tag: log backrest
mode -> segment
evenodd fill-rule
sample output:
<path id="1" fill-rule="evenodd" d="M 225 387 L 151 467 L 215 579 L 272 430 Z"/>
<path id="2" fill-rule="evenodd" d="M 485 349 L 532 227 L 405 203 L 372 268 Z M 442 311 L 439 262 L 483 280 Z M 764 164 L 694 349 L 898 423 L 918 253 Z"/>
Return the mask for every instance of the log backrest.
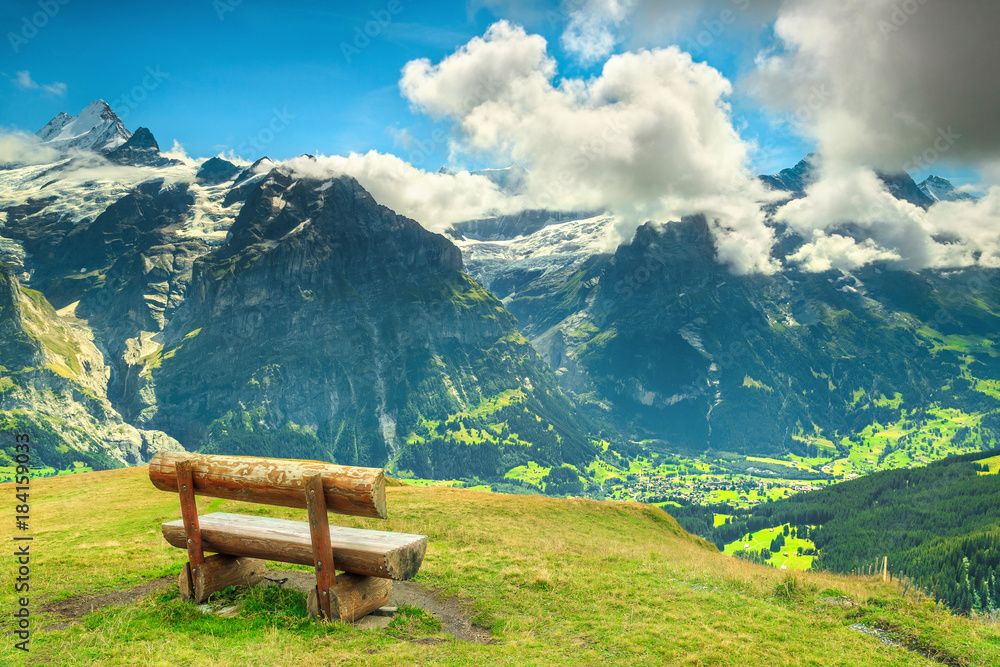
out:
<path id="1" fill-rule="evenodd" d="M 161 451 L 154 456 L 149 467 L 149 477 L 155 487 L 165 491 L 178 492 L 178 464 L 187 460 L 191 475 L 193 492 L 198 495 L 271 505 L 308 509 L 306 486 L 306 479 L 321 473 L 326 511 L 369 518 L 387 518 L 383 469 L 346 466 L 314 461 L 197 454 Z"/>

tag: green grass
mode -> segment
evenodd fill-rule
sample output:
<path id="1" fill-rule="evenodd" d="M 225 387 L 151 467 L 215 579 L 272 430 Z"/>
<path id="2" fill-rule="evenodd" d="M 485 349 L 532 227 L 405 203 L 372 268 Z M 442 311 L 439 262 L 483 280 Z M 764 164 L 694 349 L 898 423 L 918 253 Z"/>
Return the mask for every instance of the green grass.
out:
<path id="1" fill-rule="evenodd" d="M 984 459 L 978 463 L 980 463 L 989 466 L 989 472 L 981 474 L 1000 474 L 1000 456 Z"/>
<path id="2" fill-rule="evenodd" d="M 61 476 L 79 474 L 89 472 L 93 472 L 93 468 L 80 462 L 75 462 L 72 468 L 57 470 L 51 467 L 46 467 L 32 468 L 32 475 L 36 477 Z M 0 466 L 0 483 L 11 482 L 15 479 L 16 466 Z"/>
<path id="3" fill-rule="evenodd" d="M 857 621 L 899 628 L 968 665 L 994 665 L 1000 642 L 997 629 L 972 620 L 953 617 L 898 598 L 895 587 L 874 580 L 808 572 L 784 572 L 725 556 L 685 532 L 662 510 L 637 504 L 498 495 L 444 487 L 391 486 L 387 491 L 390 520 L 380 521 L 331 515 L 332 524 L 427 534 L 430 546 L 416 581 L 429 588 L 466 601 L 474 622 L 490 630 L 492 644 L 469 643 L 447 637 L 426 613 L 406 609 L 388 629 L 363 631 L 341 623 L 317 624 L 304 617 L 301 595 L 256 590 L 236 596 L 240 611 L 234 619 L 205 615 L 178 598 L 173 584 L 166 595 L 150 595 L 125 605 L 94 610 L 75 625 L 51 630 L 64 619 L 41 609 L 45 600 L 114 591 L 178 573 L 186 554 L 163 541 L 158 524 L 179 517 L 177 496 L 151 488 L 145 467 L 32 481 L 32 604 L 34 631 L 29 657 L 14 651 L 10 638 L 0 646 L 0 664 L 65 665 L 204 665 L 208 666 L 373 665 L 711 665 L 741 667 L 749 665 L 934 665 L 918 654 L 891 647 L 848 628 Z M 304 511 L 199 498 L 199 511 L 265 509 L 272 515 L 303 520 Z M 822 603 L 832 588 L 856 602 L 852 609 Z M 0 605 L 13 609 L 12 590 L 4 585 Z M 1 522 L 0 541 L 10 544 L 12 525 Z M 12 487 L 0 484 L 0 497 L 11 497 Z M 8 632 L 12 621 L 6 612 L 0 624 Z"/>
<path id="4" fill-rule="evenodd" d="M 460 480 L 435 480 L 412 478 L 405 478 L 400 481 L 407 485 L 428 487 L 426 486 L 455 486 L 463 484 Z"/>
<path id="5" fill-rule="evenodd" d="M 515 479 L 527 482 L 539 488 L 542 486 L 542 478 L 548 474 L 551 468 L 537 465 L 534 461 L 529 461 L 527 466 L 518 466 L 512 469 L 505 474 L 505 479 Z"/>
<path id="6" fill-rule="evenodd" d="M 784 545 L 779 552 L 773 554 L 768 564 L 775 568 L 804 571 L 810 569 L 815 556 L 796 555 L 799 550 L 805 551 L 811 549 L 815 550 L 815 546 L 811 540 L 799 538 L 786 537 Z M 772 541 L 783 530 L 784 526 L 778 526 L 759 531 L 750 535 L 750 539 L 741 539 L 726 545 L 724 551 L 728 556 L 744 550 L 757 551 L 764 549 L 769 549 Z"/>

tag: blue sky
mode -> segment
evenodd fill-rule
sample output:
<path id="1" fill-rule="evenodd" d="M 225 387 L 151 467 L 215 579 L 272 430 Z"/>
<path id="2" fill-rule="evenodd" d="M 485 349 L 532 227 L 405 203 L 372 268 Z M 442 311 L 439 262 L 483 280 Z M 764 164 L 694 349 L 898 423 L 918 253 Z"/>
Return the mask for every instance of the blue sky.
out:
<path id="1" fill-rule="evenodd" d="M 232 149 L 253 160 L 260 151 L 280 160 L 304 153 L 343 154 L 373 149 L 419 159 L 421 168 L 435 169 L 449 161 L 446 145 L 432 140 L 437 126 L 402 99 L 398 85 L 401 69 L 408 61 L 425 57 L 436 63 L 501 18 L 508 18 L 545 37 L 559 64 L 559 75 L 585 78 L 599 73 L 600 65 L 580 66 L 562 50 L 559 39 L 568 19 L 557 3 L 534 3 L 533 11 L 492 9 L 465 2 L 374 1 L 348 4 L 296 0 L 276 5 L 258 0 L 198 0 L 159 5 L 118 2 L 50 1 L 58 10 L 34 33 L 27 25 L 42 11 L 38 2 L 4 2 L 0 15 L 6 38 L 0 48 L 0 126 L 34 132 L 59 111 L 75 114 L 93 99 L 102 98 L 112 104 L 130 130 L 148 126 L 165 149 L 177 139 L 191 155 L 207 156 Z M 757 109 L 756 101 L 738 92 L 732 99 L 736 124 L 744 138 L 758 143 L 757 166 L 768 171 L 791 165 L 812 147 L 785 131 Z M 760 33 L 753 28 L 700 47 L 697 29 L 674 41 L 735 80 L 760 43 Z M 394 134 L 403 129 L 432 149 L 424 158 L 400 145 Z M 19 85 L 17 72 L 28 72 L 35 88 Z M 65 84 L 64 92 L 45 90 L 56 84 Z M 358 36 L 367 27 L 374 37 Z M 282 128 L 270 136 L 266 128 Z"/>
<path id="2" fill-rule="evenodd" d="M 517 0 L 449 0 L 431 3 L 412 0 L 377 0 L 349 3 L 292 0 L 277 5 L 259 0 L 185 0 L 169 3 L 95 2 L 91 0 L 9 0 L 0 7 L 4 36 L 0 49 L 0 128 L 34 132 L 59 111 L 75 114 L 95 98 L 107 100 L 131 130 L 146 125 L 165 149 L 177 140 L 191 156 L 207 156 L 231 150 L 250 160 L 265 154 L 279 160 L 304 153 L 342 154 L 375 150 L 413 159 L 420 168 L 504 166 L 465 156 L 457 163 L 449 156 L 446 142 L 433 140 L 449 130 L 410 108 L 399 92 L 400 71 L 407 62 L 424 57 L 435 64 L 503 18 L 545 37 L 559 67 L 558 77 L 589 78 L 600 74 L 601 61 L 585 67 L 565 51 L 560 41 L 573 9 L 585 0 L 534 3 Z M 614 51 L 677 44 L 697 61 L 707 62 L 734 83 L 733 123 L 743 139 L 756 148 L 750 154 L 752 171 L 769 174 L 791 165 L 815 147 L 774 114 L 765 112 L 743 83 L 760 51 L 774 49 L 773 18 L 745 0 L 718 1 L 712 10 L 688 15 L 679 28 L 650 36 L 633 16 L 620 27 L 624 37 Z M 932 170 L 964 183 L 976 181 L 972 170 L 944 164 L 913 174 L 920 179 Z M 404 130 L 430 150 L 416 151 L 401 144 L 396 135 Z M 719 32 L 719 7 L 735 11 L 735 19 Z"/>

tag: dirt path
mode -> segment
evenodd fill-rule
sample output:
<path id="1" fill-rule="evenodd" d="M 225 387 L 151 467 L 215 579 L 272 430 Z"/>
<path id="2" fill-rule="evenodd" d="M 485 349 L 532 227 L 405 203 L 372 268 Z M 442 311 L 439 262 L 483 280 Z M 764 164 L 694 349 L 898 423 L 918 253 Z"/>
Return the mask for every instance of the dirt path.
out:
<path id="1" fill-rule="evenodd" d="M 388 606 L 397 607 L 405 604 L 423 609 L 441 621 L 443 631 L 461 640 L 479 643 L 491 643 L 490 634 L 487 629 L 471 624 L 471 605 L 463 602 L 456 598 L 446 598 L 417 582 L 409 581 L 393 581 L 393 593 Z M 296 589 L 306 593 L 315 585 L 315 575 L 309 572 L 292 572 L 271 570 L 268 578 L 284 587 Z"/>
<path id="2" fill-rule="evenodd" d="M 393 594 L 388 606 L 397 607 L 405 604 L 423 609 L 441 621 L 443 631 L 461 640 L 479 643 L 491 643 L 489 630 L 471 624 L 471 605 L 454 598 L 446 598 L 416 582 L 395 582 L 393 584 Z M 176 583 L 176 576 L 167 576 L 127 589 L 108 593 L 85 595 L 43 603 L 40 610 L 63 617 L 65 621 L 41 628 L 45 631 L 61 630 L 79 621 L 85 615 L 96 609 L 134 603 L 153 592 L 166 591 Z M 307 593 L 315 584 L 315 575 L 309 572 L 269 570 L 268 579 L 275 584 Z"/>
<path id="3" fill-rule="evenodd" d="M 99 594 L 83 595 L 56 601 L 44 602 L 41 607 L 42 611 L 55 614 L 68 620 L 64 622 L 42 628 L 45 632 L 62 629 L 76 622 L 85 615 L 96 609 L 133 603 L 152 593 L 169 589 L 171 584 L 176 584 L 177 576 L 168 575 L 158 579 L 138 585 L 128 589 Z"/>

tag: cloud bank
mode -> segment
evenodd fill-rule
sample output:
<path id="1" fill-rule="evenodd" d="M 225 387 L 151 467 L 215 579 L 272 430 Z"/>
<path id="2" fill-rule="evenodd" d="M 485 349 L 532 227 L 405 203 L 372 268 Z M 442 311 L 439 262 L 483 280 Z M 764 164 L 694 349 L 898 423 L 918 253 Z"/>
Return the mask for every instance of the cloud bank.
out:
<path id="1" fill-rule="evenodd" d="M 566 78 L 555 84 L 557 68 L 544 39 L 502 20 L 437 64 L 425 59 L 409 62 L 404 68 L 399 88 L 416 109 L 453 124 L 452 153 L 488 157 L 496 162 L 514 161 L 530 168 L 525 199 L 532 207 L 571 210 L 608 208 L 628 221 L 625 238 L 644 220 L 704 212 L 716 219 L 721 238 L 742 234 L 760 241 L 755 244 L 732 244 L 723 255 L 737 272 L 772 271 L 777 268 L 768 254 L 773 240 L 754 201 L 767 196 L 746 170 L 748 147 L 733 127 L 726 99 L 733 89 L 729 81 L 709 65 L 696 63 L 676 46 L 610 56 L 599 75 L 589 80 Z"/>
<path id="2" fill-rule="evenodd" d="M 820 90 L 825 100 L 798 121 L 800 129 L 817 140 L 821 153 L 829 160 L 896 169 L 919 162 L 922 156 L 937 145 L 938 158 L 976 163 L 1000 155 L 1000 125 L 996 121 L 1000 103 L 1000 71 L 996 66 L 1000 53 L 994 33 L 1000 22 L 1000 4 L 991 2 L 936 2 L 929 0 L 803 0 L 784 4 L 773 27 L 783 50 L 760 58 L 757 73 L 750 79 L 762 100 L 777 110 L 796 113 Z M 954 141 L 942 151 L 941 135 L 948 132 Z"/>
<path id="3" fill-rule="evenodd" d="M 334 156 L 300 157 L 280 163 L 300 177 L 323 179 L 346 174 L 355 178 L 381 204 L 400 214 L 418 221 L 427 229 L 440 233 L 456 222 L 496 215 L 513 213 L 525 208 L 523 201 L 505 195 L 487 178 L 464 171 L 456 174 L 439 172 L 426 172 L 393 155 L 371 151 L 365 154 L 352 153 L 347 156 Z"/>

